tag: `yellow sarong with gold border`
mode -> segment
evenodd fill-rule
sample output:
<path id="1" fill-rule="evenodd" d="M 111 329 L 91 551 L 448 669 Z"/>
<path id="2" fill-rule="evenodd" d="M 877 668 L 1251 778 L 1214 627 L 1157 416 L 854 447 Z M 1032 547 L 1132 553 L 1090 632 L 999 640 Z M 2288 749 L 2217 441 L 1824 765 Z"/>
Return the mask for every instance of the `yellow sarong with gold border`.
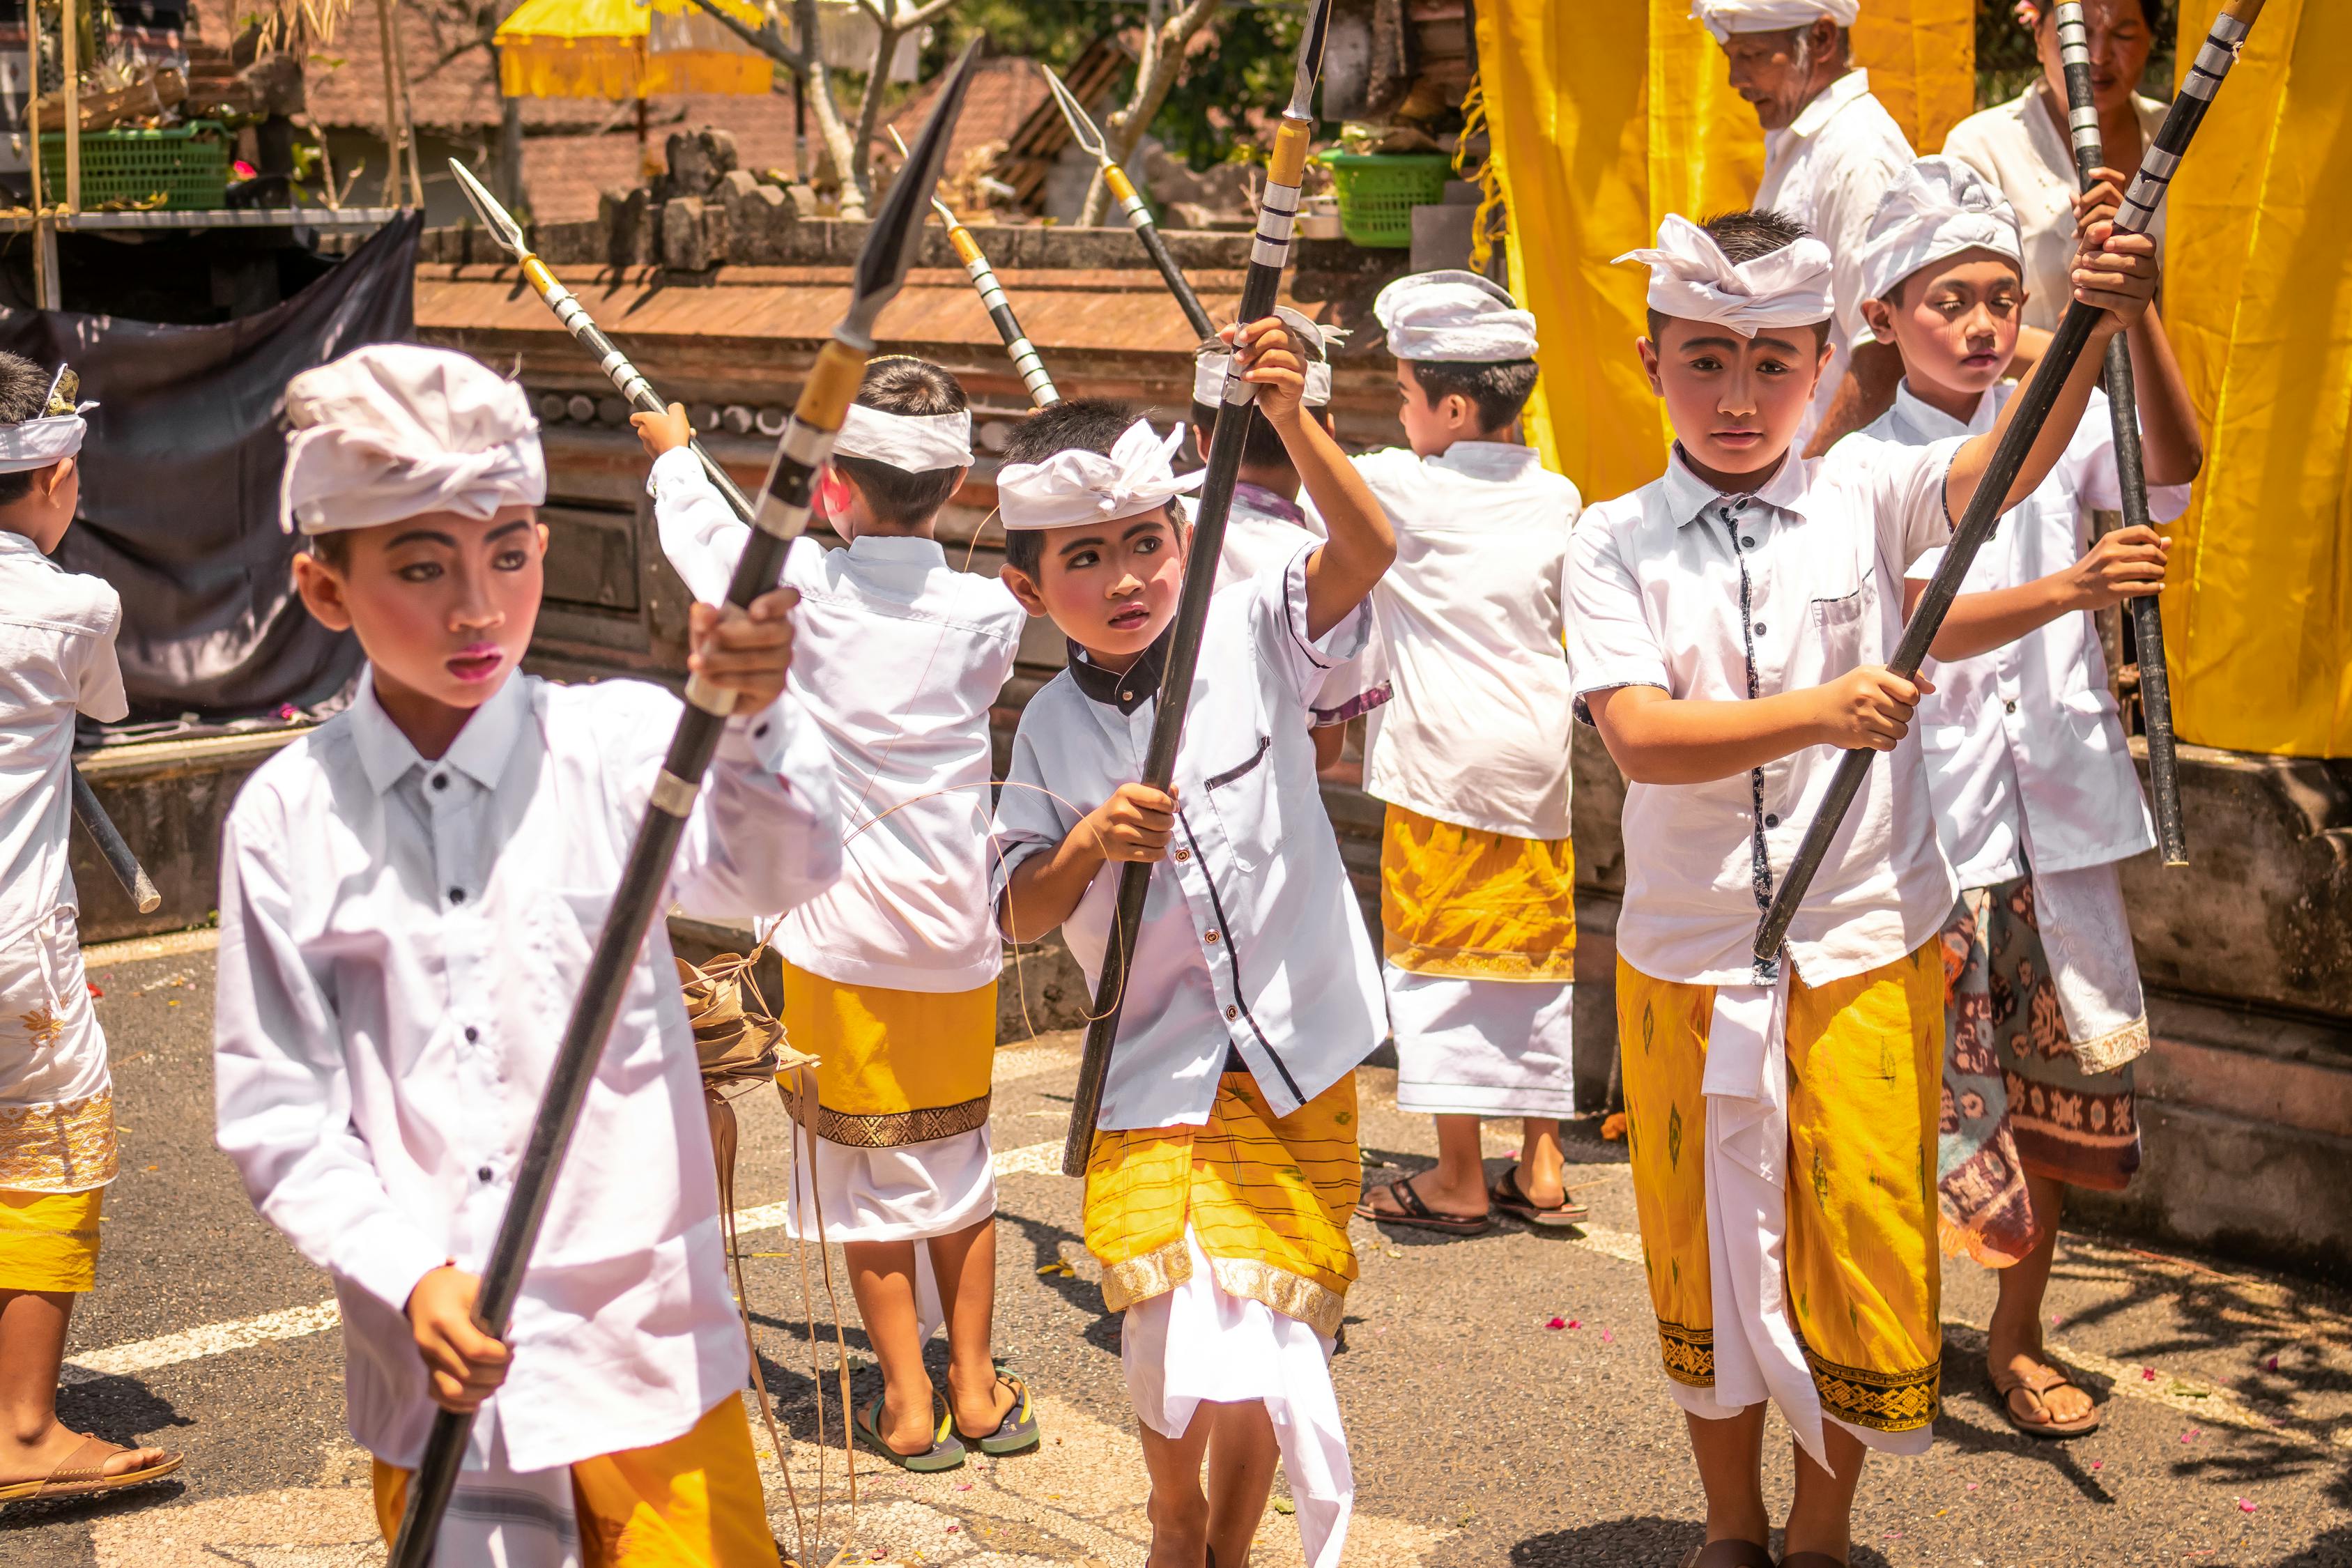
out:
<path id="1" fill-rule="evenodd" d="M 1572 982 L 1575 973 L 1574 860 L 1570 841 L 1526 839 L 1436 820 L 1391 803 L 1386 807 L 1381 854 L 1381 916 L 1383 957 L 1397 969 L 1425 974 L 1517 982 Z"/>
<path id="2" fill-rule="evenodd" d="M 818 1057 L 818 1137 L 851 1148 L 892 1148 L 954 1136 L 985 1126 L 990 1105 L 996 1033 L 996 981 L 962 992 L 925 993 L 835 982 L 783 963 L 783 1016 L 792 1045 Z"/>

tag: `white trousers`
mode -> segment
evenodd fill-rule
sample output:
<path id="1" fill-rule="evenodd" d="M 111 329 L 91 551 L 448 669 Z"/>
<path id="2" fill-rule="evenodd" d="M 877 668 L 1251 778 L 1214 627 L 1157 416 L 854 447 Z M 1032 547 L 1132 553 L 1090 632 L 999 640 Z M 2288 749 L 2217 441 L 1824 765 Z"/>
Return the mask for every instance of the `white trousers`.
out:
<path id="1" fill-rule="evenodd" d="M 1572 1065 L 1573 986 L 1570 982 L 1496 981 L 1417 973 L 1384 963 L 1382 974 L 1399 1064 L 1399 1110 L 1421 1113 L 1562 1118 L 1575 1115 Z"/>

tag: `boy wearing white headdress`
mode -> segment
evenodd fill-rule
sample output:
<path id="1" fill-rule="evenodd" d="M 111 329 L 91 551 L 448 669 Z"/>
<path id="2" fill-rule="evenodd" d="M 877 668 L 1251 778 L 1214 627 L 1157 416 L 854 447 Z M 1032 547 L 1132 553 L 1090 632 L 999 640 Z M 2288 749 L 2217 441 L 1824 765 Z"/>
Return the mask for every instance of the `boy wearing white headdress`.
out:
<path id="1" fill-rule="evenodd" d="M 1376 971 L 1316 781 L 1307 712 L 1327 669 L 1360 650 L 1368 628 L 1362 601 L 1394 555 L 1381 510 L 1328 433 L 1303 414 L 1304 368 L 1282 322 L 1271 317 L 1234 328 L 1236 360 L 1329 529 L 1277 571 L 1247 577 L 1211 599 L 1171 788 L 1139 784 L 1183 574 L 1190 532 L 1171 503 L 1202 480 L 1171 469 L 1182 430 L 1163 438 L 1114 404 L 1083 400 L 1040 411 L 1016 435 L 998 479 L 1011 587 L 1033 613 L 1050 616 L 1069 642 L 1069 665 L 1024 708 L 997 815 L 999 918 L 1008 937 L 1029 942 L 1059 925 L 1091 982 L 1106 960 L 1122 861 L 1154 867 L 1122 998 L 1087 1173 L 1084 1226 L 1110 1310 L 1123 1313 L 1122 1354 L 1150 1476 L 1153 1563 L 1245 1563 L 1280 1453 L 1309 1564 L 1331 1568 L 1340 1554 L 1354 1488 L 1327 1361 L 1356 1268 L 1347 1225 L 1361 1183 L 1353 1070 L 1381 1038 Z"/>
<path id="2" fill-rule="evenodd" d="M 957 1468 L 971 1447 L 994 1456 L 1034 1447 L 1041 1438 L 1026 1386 L 992 1359 L 995 1192 L 988 1127 L 1001 947 L 986 897 L 992 706 L 1010 672 L 1026 615 L 1002 583 L 952 566 L 932 529 L 972 462 L 967 395 L 950 373 L 916 358 L 894 355 L 872 361 L 818 487 L 825 515 L 849 547 L 833 552 L 804 537 L 788 552 L 782 581 L 800 595 L 792 688 L 824 733 L 833 756 L 845 840 L 842 880 L 783 917 L 774 937 L 783 965 L 783 1013 L 794 1046 L 819 1058 L 814 1158 L 789 1219 L 792 1232 L 843 1244 L 861 1315 L 884 1376 L 884 1392 L 853 1418 L 858 1434 L 887 1459 L 919 1472 Z M 750 534 L 688 451 L 684 409 L 634 418 L 655 461 L 648 483 L 666 553 L 699 598 L 721 595 Z M 947 1392 L 942 1403 L 923 1365 L 923 1343 L 943 1321 L 950 1346 Z"/>
<path id="3" fill-rule="evenodd" d="M 103 579 L 69 573 L 48 559 L 72 525 L 79 500 L 84 419 L 69 400 L 52 396 L 53 374 L 16 354 L 0 353 L 0 1397 L 11 1411 L 43 1415 L 0 1431 L 0 1499 L 86 1495 L 144 1484 L 179 1468 L 180 1457 L 156 1448 L 129 1449 L 68 1430 L 55 1418 L 54 1397 L 75 1297 L 94 1288 L 103 1195 L 118 1167 L 108 1048 L 82 974 L 75 884 L 68 865 L 72 757 L 77 714 L 115 721 L 128 711 L 114 646 L 122 613 L 117 594 Z"/>
<path id="4" fill-rule="evenodd" d="M 1936 687 L 1917 714 L 1938 831 L 1963 890 L 1942 935 L 1951 986 L 1943 1069 L 1946 1118 L 1937 1180 L 1944 1247 L 2000 1269 L 2000 1293 L 1989 1334 L 1988 1365 L 2010 1422 L 2033 1436 L 2078 1436 L 2100 1421 L 2091 1399 L 2042 1355 L 2040 1315 L 2065 1185 L 2118 1191 L 2137 1168 L 2139 1149 L 2130 1064 L 2149 1040 L 2116 863 L 2155 843 L 2089 612 L 2161 590 L 2168 542 L 2147 528 L 2117 529 L 2085 548 L 2086 513 L 2121 506 L 2111 414 L 2096 392 L 2061 460 L 1975 558 L 1924 672 Z M 2008 203 L 1964 162 L 1923 158 L 1887 195 L 1874 223 L 1865 268 L 1866 311 L 1875 334 L 1901 349 L 1906 373 L 1894 406 L 1863 434 L 1911 446 L 1989 429 L 2019 388 L 2003 377 L 2028 307 L 2019 230 Z M 2202 454 L 2189 398 L 2153 307 L 2130 328 L 2151 517 L 2167 522 L 2186 510 Z M 1916 603 L 1942 554 L 1932 551 L 1910 566 L 1906 605 Z"/>
<path id="5" fill-rule="evenodd" d="M 1862 315 L 1861 266 L 1867 228 L 1884 194 L 1915 158 L 1898 124 L 1869 89 L 1868 73 L 1851 64 L 1849 31 L 1859 15 L 1860 0 L 1692 0 L 1691 14 L 1707 27 L 1726 53 L 1730 87 L 1754 107 L 1765 133 L 1766 163 L 1752 208 L 1783 213 L 1828 247 L 1832 264 L 1831 362 L 1796 441 L 1798 451 L 1816 453 L 1884 406 L 1901 369 L 1895 353 L 1871 341 Z"/>
<path id="6" fill-rule="evenodd" d="M 1902 567 L 1945 541 L 1981 481 L 2000 429 L 1912 447 L 1857 436 L 1809 460 L 1791 448 L 1829 352 L 1832 266 L 1826 250 L 1776 214 L 1738 214 L 1699 226 L 1669 216 L 1654 247 L 1623 258 L 1650 266 L 1649 334 L 1637 347 L 1677 437 L 1663 479 L 1589 510 L 1570 544 L 1569 637 L 1578 700 L 1628 778 L 1617 992 L 1631 1158 L 1662 1353 L 1708 1498 L 1707 1544 L 1689 1560 L 1710 1568 L 1770 1564 L 1759 1461 L 1765 1402 L 1779 1405 L 1798 1444 L 1782 1568 L 1837 1568 L 1848 1552 L 1853 1497 L 1866 1451 L 1924 1453 L 1938 1406 L 1939 1288 L 1934 1182 L 1944 980 L 1937 940 L 1958 887 L 1938 844 L 1913 714 L 1925 687 L 1885 668 L 1903 622 Z M 2144 237 L 2109 235 L 2108 208 L 2086 221 L 2075 286 L 2104 314 L 2004 500 L 2023 501 L 2062 458 L 2097 377 L 2096 355 L 2155 291 L 2155 260 Z M 1770 963 L 1753 961 L 1753 934 L 1846 749 L 1883 750 Z"/>
<path id="7" fill-rule="evenodd" d="M 1559 1120 L 1574 1112 L 1571 1040 L 1575 932 L 1570 808 L 1569 672 L 1564 651 L 1560 576 L 1580 495 L 1511 434 L 1536 381 L 1534 320 L 1501 289 L 1475 272 L 1444 270 L 1410 276 L 1387 285 L 1373 304 L 1392 357 L 1407 446 L 1371 452 L 1356 462 L 1398 535 L 1398 561 L 1373 593 L 1380 656 L 1395 696 L 1368 724 L 1364 789 L 1386 804 L 1381 858 L 1383 984 L 1399 1061 L 1398 1106 L 1435 1116 L 1437 1167 L 1366 1195 L 1360 1215 L 1455 1236 L 1486 1231 L 1498 1211 L 1543 1226 L 1567 1226 L 1586 1216 L 1564 1192 Z M 1489 1186 L 1482 1164 L 1481 1119 L 1514 1115 L 1521 1121 L 1520 1159 Z"/>
<path id="8" fill-rule="evenodd" d="M 759 1568 L 776 1564 L 742 1403 L 747 1353 L 727 1274 L 711 1147 L 691 1031 L 659 923 L 637 953 L 502 1342 L 481 1334 L 469 1317 L 486 1258 L 511 1196 L 540 1096 L 682 708 L 674 696 L 641 681 L 560 686 L 520 672 L 541 598 L 546 469 L 522 389 L 455 352 L 388 343 L 362 349 L 289 382 L 282 520 L 308 536 L 295 584 L 314 617 L 356 635 L 368 659 L 351 707 L 278 753 L 241 790 L 224 827 L 215 1052 L 216 1135 L 263 1215 L 333 1279 L 343 1328 L 350 1431 L 372 1455 L 378 1521 L 392 1537 L 436 1407 L 475 1414 L 465 1467 L 435 1545 L 437 1562 L 541 1567 L 657 1562 Z M 658 902 L 711 918 L 743 919 L 800 904 L 835 877 L 832 778 L 820 738 L 783 687 L 792 654 L 791 593 L 776 590 L 738 614 L 692 607 L 690 669 L 735 705 Z"/>

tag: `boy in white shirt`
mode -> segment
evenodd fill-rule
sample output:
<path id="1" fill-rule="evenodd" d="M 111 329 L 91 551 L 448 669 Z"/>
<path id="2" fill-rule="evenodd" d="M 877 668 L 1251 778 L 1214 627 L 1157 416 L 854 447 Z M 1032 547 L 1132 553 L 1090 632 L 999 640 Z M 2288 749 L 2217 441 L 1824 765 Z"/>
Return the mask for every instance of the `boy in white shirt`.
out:
<path id="1" fill-rule="evenodd" d="M 681 710 L 676 698 L 641 681 L 557 686 L 520 671 L 541 599 L 545 469 L 523 391 L 465 355 L 409 344 L 366 347 L 289 382 L 283 520 L 310 538 L 294 574 L 307 607 L 330 628 L 354 630 L 370 661 L 352 705 L 257 770 L 232 807 L 224 834 L 215 1057 L 218 1138 L 264 1215 L 333 1278 L 343 1323 L 351 1435 L 373 1455 L 378 1520 L 391 1539 L 436 1406 L 477 1414 L 464 1470 L 435 1544 L 438 1562 L 541 1565 L 663 1563 L 775 1568 L 742 1401 L 748 1356 L 726 1269 L 713 1162 L 693 1038 L 659 925 L 638 952 L 502 1344 L 471 1321 L 479 1270 L 504 1215 L 541 1089 Z M 693 606 L 689 668 L 737 704 L 659 901 L 713 918 L 746 918 L 799 904 L 833 879 L 839 860 L 823 742 L 785 690 L 792 595 L 780 589 L 737 615 Z"/>
<path id="2" fill-rule="evenodd" d="M 1499 288 L 1474 272 L 1437 271 L 1395 280 L 1374 301 L 1394 364 L 1407 447 L 1368 453 L 1355 462 L 1397 532 L 1398 560 L 1372 594 L 1381 657 L 1395 698 L 1369 721 L 1364 790 L 1387 804 L 1381 858 L 1382 974 L 1398 1059 L 1398 1107 L 1435 1116 L 1437 1167 L 1369 1194 L 1357 1213 L 1377 1221 L 1466 1236 L 1487 1230 L 1496 1211 L 1554 1228 L 1586 1217 L 1564 1192 L 1559 1120 L 1573 1113 L 1574 884 L 1570 812 L 1570 696 L 1560 593 L 1570 532 L 1581 506 L 1577 488 L 1510 436 L 1536 381 L 1534 319 Z M 1488 1186 L 1481 1155 L 1481 1119 L 1517 1114 L 1522 1122 L 1519 1161 Z"/>
<path id="3" fill-rule="evenodd" d="M 1169 466 L 1182 431 L 1163 439 L 1115 405 L 1086 400 L 1040 411 L 1016 435 L 998 483 L 1008 542 L 1006 581 L 1033 614 L 1049 615 L 1070 641 L 1070 667 L 1029 700 L 997 816 L 999 914 L 1007 936 L 1028 942 L 1060 925 L 1090 979 L 1097 978 L 1110 934 L 1120 861 L 1155 865 L 1127 980 L 1086 1184 L 1086 1243 L 1103 1267 L 1106 1305 L 1123 1313 L 1122 1355 L 1150 1479 L 1151 1568 L 1244 1564 L 1281 1455 L 1309 1564 L 1333 1568 L 1342 1549 L 1353 1484 L 1327 1361 L 1356 1268 L 1347 1223 L 1361 1183 L 1352 1070 L 1381 1039 L 1376 972 L 1317 784 L 1305 717 L 1325 670 L 1360 647 L 1368 619 L 1360 605 L 1394 552 L 1380 510 L 1328 435 L 1301 413 L 1302 365 L 1281 322 L 1271 317 L 1235 328 L 1236 358 L 1330 529 L 1280 572 L 1254 575 L 1212 599 L 1171 790 L 1139 784 L 1184 570 L 1189 533 L 1170 502 L 1201 481 Z"/>
<path id="4" fill-rule="evenodd" d="M 1880 663 L 1901 632 L 1901 566 L 1944 541 L 1981 480 L 1999 431 L 1914 447 L 1855 437 L 1811 461 L 1790 449 L 1828 352 L 1831 265 L 1826 250 L 1777 214 L 1733 214 L 1701 227 L 1670 216 L 1648 251 L 1650 331 L 1639 353 L 1677 436 L 1664 478 L 1587 511 L 1570 549 L 1570 658 L 1579 697 L 1629 781 L 1617 996 L 1631 1160 L 1663 1355 L 1707 1496 L 1706 1543 L 1687 1560 L 1708 1568 L 1769 1568 L 1760 1468 L 1765 1401 L 1777 1403 L 1798 1441 L 1782 1568 L 1836 1568 L 1847 1559 L 1853 1493 L 1867 1449 L 1924 1453 L 1939 1398 L 1938 1256 L 1933 1193 L 1944 983 L 1936 942 L 1958 888 L 1938 846 L 1912 715 L 1923 689 Z M 2107 207 L 2086 224 L 2075 287 L 2105 312 L 2005 498 L 2011 506 L 2031 495 L 2063 455 L 2097 377 L 2099 352 L 2155 290 L 2152 246 L 2109 231 Z M 1772 964 L 1752 960 L 1754 927 L 1822 799 L 1843 748 L 1889 752 L 1873 769 Z"/>
<path id="5" fill-rule="evenodd" d="M 2131 1060 L 2147 1048 L 2148 1032 L 2116 863 L 2155 843 L 2089 612 L 2161 590 L 2168 542 L 2148 528 L 2117 529 L 2084 551 L 2084 513 L 2122 505 L 2108 402 L 2096 393 L 2061 461 L 1975 559 L 1936 643 L 1918 723 L 1941 838 L 1963 890 L 1942 936 L 1952 988 L 1943 1070 L 1946 1113 L 1938 1184 L 1944 1245 L 2000 1270 L 2000 1292 L 1988 1337 L 1988 1367 L 2010 1423 L 2036 1436 L 2078 1436 L 2099 1425 L 2092 1399 L 2042 1354 L 2041 1310 L 2065 1185 L 2120 1190 L 2139 1164 Z M 1964 162 L 1923 158 L 1887 194 L 1870 229 L 1864 311 L 1876 336 L 1900 349 L 1906 373 L 1894 406 L 1862 434 L 1913 446 L 1989 428 L 2017 386 L 2004 376 L 2027 307 L 2019 231 L 2008 202 Z M 2151 517 L 2168 521 L 2185 510 L 2202 455 L 2192 406 L 2153 307 L 2130 328 Z M 1906 604 L 1915 603 L 1942 555 L 1933 551 L 1911 564 Z"/>
<path id="6" fill-rule="evenodd" d="M 181 1458 L 156 1448 L 128 1449 L 68 1430 L 56 1419 L 55 1394 L 75 1297 L 94 1288 L 103 1192 L 117 1172 L 117 1152 L 107 1046 L 84 981 L 68 848 L 72 755 L 77 713 L 113 721 L 128 711 L 115 649 L 121 605 L 104 580 L 68 573 L 47 559 L 70 528 L 78 504 L 84 420 L 69 402 L 52 404 L 52 373 L 16 354 L 0 353 L 0 1500 L 88 1495 L 147 1483 L 179 1468 Z"/>
<path id="7" fill-rule="evenodd" d="M 783 1013 L 794 1046 L 820 1058 L 812 1191 L 797 1194 L 791 1230 L 842 1244 L 885 1391 L 855 1416 L 856 1430 L 887 1459 L 918 1472 L 956 1468 L 971 1447 L 995 1456 L 1034 1447 L 1041 1438 L 1025 1385 L 992 1360 L 995 1197 L 988 1126 L 1001 946 L 986 897 L 992 706 L 1011 669 L 1026 614 L 1001 582 L 951 567 L 932 527 L 972 461 L 964 389 L 944 369 L 908 356 L 873 361 L 819 483 L 819 503 L 849 548 L 832 552 L 805 538 L 788 552 L 782 582 L 800 595 L 792 689 L 829 742 L 845 838 L 842 880 L 784 917 L 774 937 L 784 966 Z M 691 450 L 684 409 L 634 420 L 656 461 L 648 483 L 666 553 L 699 598 L 722 591 L 750 532 L 709 482 Z M 944 1411 L 923 1366 L 922 1345 L 942 1319 L 949 1330 L 950 1368 Z"/>

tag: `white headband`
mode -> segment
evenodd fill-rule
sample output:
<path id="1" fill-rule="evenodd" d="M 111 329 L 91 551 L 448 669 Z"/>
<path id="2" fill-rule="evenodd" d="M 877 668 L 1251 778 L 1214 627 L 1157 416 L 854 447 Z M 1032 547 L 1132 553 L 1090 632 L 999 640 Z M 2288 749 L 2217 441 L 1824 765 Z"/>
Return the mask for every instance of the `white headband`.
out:
<path id="1" fill-rule="evenodd" d="M 1340 339 L 1347 335 L 1344 330 L 1317 323 L 1291 306 L 1276 306 L 1274 313 L 1289 331 L 1323 358 L 1301 354 L 1306 361 L 1304 403 L 1308 406 L 1327 406 L 1331 397 L 1332 372 L 1327 357 Z M 1230 352 L 1204 352 L 1196 356 L 1193 402 L 1213 407 L 1220 402 L 1234 361 Z"/>
<path id="2" fill-rule="evenodd" d="M 47 416 L 0 427 L 0 473 L 18 473 L 42 469 L 79 453 L 86 435 L 86 422 L 79 409 L 74 413 Z M 92 403 L 84 403 L 81 410 L 97 406 Z"/>
<path id="3" fill-rule="evenodd" d="M 853 404 L 833 447 L 834 454 L 877 461 L 912 474 L 972 465 L 970 411 L 931 416 L 899 415 Z"/>
<path id="4" fill-rule="evenodd" d="M 1139 418 L 1119 437 L 1108 456 L 1077 447 L 1058 452 L 1040 462 L 1009 465 L 1000 471 L 997 482 L 1001 521 L 1007 531 L 1034 530 L 1117 520 L 1151 510 L 1176 496 L 1198 489 L 1205 477 L 1205 469 L 1175 476 L 1171 462 L 1187 432 L 1180 422 L 1162 441 L 1147 419 Z"/>
<path id="5" fill-rule="evenodd" d="M 463 353 L 404 343 L 373 344 L 292 378 L 286 389 L 286 412 L 293 427 L 281 489 L 281 526 L 309 534 L 369 527 L 440 510 L 485 521 L 504 507 L 543 503 L 547 480 L 536 421 L 522 388 Z"/>
<path id="6" fill-rule="evenodd" d="M 1639 262 L 1652 268 L 1646 303 L 1665 316 L 1717 322 L 1750 339 L 1761 329 L 1812 324 L 1832 317 L 1832 258 L 1826 246 L 1808 236 L 1747 263 L 1732 264 L 1711 234 L 1678 215 L 1669 214 L 1659 226 L 1657 247 L 1631 251 L 1615 258 L 1615 264 Z"/>
<path id="7" fill-rule="evenodd" d="M 2021 247 L 2014 212 L 2002 195 L 1963 161 L 1936 154 L 1918 160 L 1889 186 L 1869 225 L 1862 251 L 1863 297 L 1885 300 L 1906 279 L 1932 264 L 1976 247 L 1993 251 L 2022 268 Z"/>
<path id="8" fill-rule="evenodd" d="M 1389 352 L 1395 359 L 1423 362 L 1494 363 L 1532 359 L 1538 351 L 1534 315 L 1517 307 L 1509 293 L 1475 272 L 1448 269 L 1412 275 L 1389 283 L 1374 300 L 1374 314 L 1386 333 Z"/>
<path id="9" fill-rule="evenodd" d="M 1810 26 L 1814 22 L 1825 16 L 1842 27 L 1852 27 L 1859 13 L 1859 0 L 1693 0 L 1690 15 L 1703 23 L 1720 44 L 1733 34 L 1780 31 Z"/>

